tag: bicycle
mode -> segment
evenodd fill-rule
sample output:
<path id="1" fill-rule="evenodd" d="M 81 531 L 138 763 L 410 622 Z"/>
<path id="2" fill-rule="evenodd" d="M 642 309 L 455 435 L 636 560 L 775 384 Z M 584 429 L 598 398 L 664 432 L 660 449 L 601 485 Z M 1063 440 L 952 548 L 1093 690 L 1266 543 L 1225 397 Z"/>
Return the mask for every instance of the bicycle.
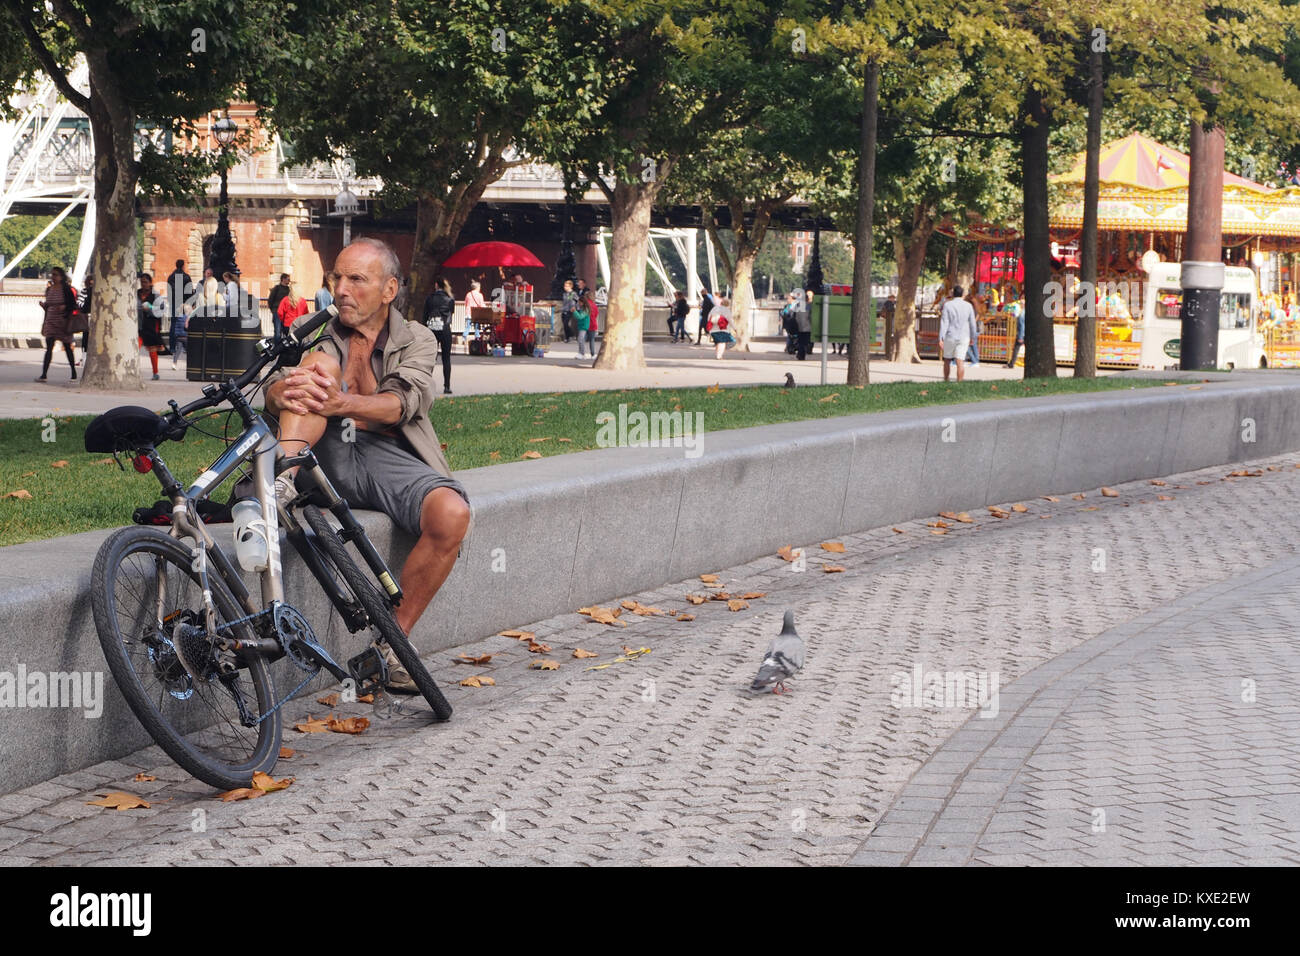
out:
<path id="1" fill-rule="evenodd" d="M 352 680 L 357 697 L 382 694 L 389 670 L 375 643 L 340 666 L 321 645 L 304 615 L 285 601 L 279 538 L 280 526 L 352 634 L 371 629 L 390 647 L 440 721 L 449 719 L 453 711 L 393 616 L 403 592 L 345 501 L 335 490 L 309 447 L 290 457 L 249 401 L 275 370 L 299 360 L 309 339 L 337 310 L 332 306 L 313 315 L 296 334 L 259 341 L 257 361 L 239 377 L 204 386 L 203 397 L 162 415 L 139 406 L 119 406 L 97 417 L 87 428 L 84 445 L 89 453 L 131 453 L 135 470 L 155 475 L 173 506 L 170 531 L 140 525 L 115 531 L 99 548 L 92 571 L 92 612 L 109 668 L 132 711 L 163 750 L 193 776 L 224 791 L 249 786 L 256 772 L 270 772 L 279 757 L 283 706 L 324 669 L 340 681 Z M 239 468 L 250 466 L 266 537 L 266 560 L 254 566 L 260 581 L 260 604 L 198 515 L 197 505 Z M 196 413 L 228 404 L 244 429 L 187 490 L 169 470 L 156 445 L 183 439 Z M 296 688 L 278 699 L 267 667 L 284 657 L 306 675 Z M 295 498 L 277 503 L 274 476 L 300 465 Z M 373 581 L 359 568 L 344 546 L 351 541 L 373 575 Z M 338 519 L 338 530 L 329 522 L 321 507 Z"/>

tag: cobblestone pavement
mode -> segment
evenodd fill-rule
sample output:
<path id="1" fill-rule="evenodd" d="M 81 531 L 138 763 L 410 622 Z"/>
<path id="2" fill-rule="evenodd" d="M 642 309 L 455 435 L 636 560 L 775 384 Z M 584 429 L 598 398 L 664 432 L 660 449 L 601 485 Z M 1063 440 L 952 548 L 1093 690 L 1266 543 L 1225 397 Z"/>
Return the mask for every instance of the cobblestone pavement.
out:
<path id="1" fill-rule="evenodd" d="M 451 724 L 430 726 L 417 712 L 381 719 L 366 705 L 341 705 L 336 712 L 376 717 L 364 736 L 285 733 L 296 754 L 276 768 L 296 783 L 252 802 L 221 803 L 153 748 L 0 798 L 0 864 L 439 863 L 732 863 L 1299 862 L 1300 784 L 1295 756 L 1297 650 L 1290 624 L 1298 598 L 1300 455 L 1252 464 L 1257 476 L 1225 479 L 1226 467 L 1116 489 L 1032 500 L 1005 519 L 981 511 L 945 530 L 919 521 L 844 537 L 844 555 L 807 543 L 806 571 L 774 555 L 718 573 L 729 593 L 766 592 L 735 613 L 719 600 L 689 607 L 684 593 L 708 593 L 697 580 L 632 597 L 651 606 L 696 614 L 695 621 L 623 613 L 627 627 L 600 625 L 572 613 L 525 627 L 551 646 L 558 671 L 532 670 L 524 645 L 499 635 L 458 650 L 497 655 L 482 668 L 455 665 L 446 651 L 429 662 L 458 710 Z M 744 690 L 787 606 L 793 608 L 810 652 L 787 697 Z M 981 675 L 998 700 L 906 701 L 914 678 L 947 671 Z M 151 809 L 116 812 L 85 804 L 108 789 L 144 795 Z M 327 712 L 311 695 L 288 706 L 291 719 Z M 455 682 L 476 672 L 493 676 L 496 686 L 473 689 Z M 651 653 L 609 665 L 624 645 Z M 600 654 L 590 661 L 572 658 L 577 646 Z"/>

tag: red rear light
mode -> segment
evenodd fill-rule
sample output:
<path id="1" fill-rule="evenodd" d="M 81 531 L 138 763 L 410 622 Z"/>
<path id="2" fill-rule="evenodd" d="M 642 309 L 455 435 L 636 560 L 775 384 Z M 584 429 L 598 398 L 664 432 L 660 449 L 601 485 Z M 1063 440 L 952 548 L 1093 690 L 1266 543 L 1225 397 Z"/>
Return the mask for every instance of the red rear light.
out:
<path id="1" fill-rule="evenodd" d="M 152 467 L 152 463 L 149 457 L 145 455 L 139 455 L 133 458 L 133 465 L 136 471 L 143 474 L 151 473 Z"/>

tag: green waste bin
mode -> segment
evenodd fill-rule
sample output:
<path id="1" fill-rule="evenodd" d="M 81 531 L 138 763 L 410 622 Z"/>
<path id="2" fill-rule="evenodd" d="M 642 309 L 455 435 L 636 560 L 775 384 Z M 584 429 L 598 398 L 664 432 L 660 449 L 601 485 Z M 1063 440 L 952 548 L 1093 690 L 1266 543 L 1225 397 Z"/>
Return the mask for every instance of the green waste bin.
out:
<path id="1" fill-rule="evenodd" d="M 828 312 L 829 320 L 829 332 L 828 341 L 833 344 L 848 343 L 850 338 L 851 314 L 853 297 L 849 295 L 830 295 Z M 810 316 L 812 329 L 811 338 L 814 345 L 822 341 L 822 296 L 815 296 L 810 306 Z M 876 316 L 873 308 L 871 313 L 869 329 L 869 340 L 875 342 Z"/>

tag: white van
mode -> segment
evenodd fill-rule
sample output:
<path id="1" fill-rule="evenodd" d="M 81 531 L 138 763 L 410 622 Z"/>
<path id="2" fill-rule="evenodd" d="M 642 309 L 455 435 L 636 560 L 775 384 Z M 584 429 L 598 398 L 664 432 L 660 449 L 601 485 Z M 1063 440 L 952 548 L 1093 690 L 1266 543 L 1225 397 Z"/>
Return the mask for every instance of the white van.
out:
<path id="1" fill-rule="evenodd" d="M 1222 368 L 1254 368 L 1266 366 L 1264 337 L 1258 330 L 1258 300 L 1255 273 L 1250 268 L 1229 266 L 1225 270 L 1224 286 L 1220 299 L 1217 367 Z M 1142 321 L 1132 338 L 1141 342 L 1140 367 L 1147 369 L 1177 368 L 1179 362 L 1181 329 L 1179 314 L 1182 298 L 1180 263 L 1162 262 L 1154 264 L 1148 275 Z"/>

